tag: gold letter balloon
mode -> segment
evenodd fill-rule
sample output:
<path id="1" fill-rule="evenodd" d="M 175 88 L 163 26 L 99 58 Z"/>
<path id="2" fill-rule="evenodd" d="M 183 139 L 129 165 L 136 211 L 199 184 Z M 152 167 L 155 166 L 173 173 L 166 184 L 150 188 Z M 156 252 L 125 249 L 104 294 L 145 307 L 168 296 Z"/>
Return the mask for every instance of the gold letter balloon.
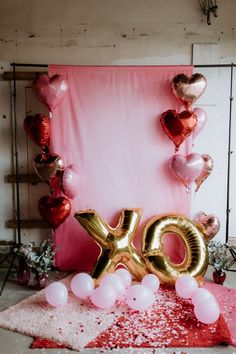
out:
<path id="1" fill-rule="evenodd" d="M 146 273 L 150 272 L 157 275 L 163 283 L 174 283 L 177 278 L 183 275 L 191 275 L 200 281 L 205 274 L 208 264 L 208 256 L 206 244 L 200 231 L 191 221 L 180 215 L 166 215 L 152 218 L 146 225 L 143 232 L 142 247 L 142 255 L 137 251 L 132 242 L 142 214 L 141 209 L 122 209 L 121 215 L 116 229 L 111 227 L 93 210 L 89 210 L 82 212 L 76 212 L 74 215 L 76 219 L 84 228 L 100 247 L 101 251 L 94 269 L 91 275 L 98 284 L 102 276 L 109 272 L 113 272 L 118 264 L 123 264 L 137 280 L 141 280 Z M 185 258 L 181 264 L 173 264 L 163 250 L 163 240 L 164 234 L 173 233 L 179 236 L 183 240 L 185 247 Z"/>
<path id="2" fill-rule="evenodd" d="M 162 282 L 168 283 L 172 283 L 179 277 L 183 275 L 190 275 L 196 278 L 196 280 L 201 281 L 207 269 L 208 263 L 208 254 L 206 245 L 202 235 L 198 228 L 191 221 L 180 215 L 168 215 L 153 217 L 146 225 L 143 234 L 143 244 L 142 251 L 150 271 L 158 276 Z M 164 235 L 170 233 L 178 235 L 185 245 L 185 258 L 181 264 L 173 264 L 164 253 L 163 248 L 163 239 Z"/>
<path id="3" fill-rule="evenodd" d="M 135 233 L 142 215 L 142 209 L 122 209 L 121 215 L 118 224 L 115 229 L 111 227 L 93 210 L 89 210 L 82 212 L 77 212 L 73 215 L 77 220 L 89 234 L 100 247 L 101 251 L 94 269 L 91 275 L 96 281 L 97 285 L 103 275 L 109 272 L 113 272 L 118 264 L 124 264 L 127 268 L 136 279 L 141 280 L 148 272 L 145 261 L 141 255 L 134 246 L 132 242 L 135 236 Z"/>

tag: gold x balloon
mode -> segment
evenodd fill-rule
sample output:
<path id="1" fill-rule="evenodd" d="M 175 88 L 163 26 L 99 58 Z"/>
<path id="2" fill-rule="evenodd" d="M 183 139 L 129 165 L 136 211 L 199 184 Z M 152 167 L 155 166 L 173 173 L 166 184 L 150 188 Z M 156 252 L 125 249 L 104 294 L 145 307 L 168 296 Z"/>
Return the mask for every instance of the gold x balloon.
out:
<path id="1" fill-rule="evenodd" d="M 124 264 L 137 280 L 141 280 L 144 275 L 148 273 L 146 263 L 142 256 L 133 245 L 133 240 L 135 236 L 135 233 L 142 215 L 142 209 L 122 209 L 121 215 L 118 224 L 115 228 L 110 227 L 101 216 L 100 216 L 93 210 L 88 210 L 80 212 L 76 212 L 74 216 L 77 220 L 101 248 L 101 252 L 91 276 L 95 279 L 97 284 L 103 275 L 109 272 L 113 272 L 118 264 Z"/>

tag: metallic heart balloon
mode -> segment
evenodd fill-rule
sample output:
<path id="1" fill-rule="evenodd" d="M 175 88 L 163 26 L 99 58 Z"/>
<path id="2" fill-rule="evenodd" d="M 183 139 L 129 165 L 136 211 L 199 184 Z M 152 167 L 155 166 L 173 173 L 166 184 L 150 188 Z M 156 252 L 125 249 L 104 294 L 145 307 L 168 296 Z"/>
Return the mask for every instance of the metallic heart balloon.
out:
<path id="1" fill-rule="evenodd" d="M 205 89 L 207 84 L 207 80 L 206 79 L 202 74 L 197 73 L 195 74 L 194 74 L 190 77 L 184 74 L 180 74 L 174 77 L 171 84 L 173 93 L 176 97 L 184 106 L 187 109 L 201 96 Z"/>
<path id="2" fill-rule="evenodd" d="M 204 167 L 204 161 L 201 155 L 196 153 L 192 153 L 186 156 L 186 157 L 180 154 L 177 154 L 172 157 L 169 162 L 169 168 L 172 174 L 182 183 L 189 189 L 191 182 L 192 184 L 201 173 Z"/>
<path id="3" fill-rule="evenodd" d="M 80 177 L 78 169 L 76 165 L 71 165 L 66 168 L 65 169 L 62 175 L 62 180 L 61 182 L 63 191 L 69 199 L 74 199 L 78 192 L 78 188 L 79 180 Z"/>
<path id="4" fill-rule="evenodd" d="M 59 105 L 66 95 L 68 91 L 69 87 L 67 81 L 61 76 L 63 75 L 55 75 L 50 78 L 47 74 L 40 74 L 34 81 L 32 86 L 33 90 L 42 102 L 47 106 L 50 111 L 52 111 Z"/>
<path id="5" fill-rule="evenodd" d="M 218 217 L 212 214 L 210 214 L 208 215 L 201 211 L 195 215 L 193 220 L 202 233 L 204 237 L 204 238 L 207 243 L 214 238 L 214 237 L 218 232 L 220 228 L 220 221 Z"/>
<path id="6" fill-rule="evenodd" d="M 164 112 L 161 117 L 161 124 L 163 129 L 165 133 L 169 138 L 175 145 L 176 147 L 175 151 L 178 151 L 179 147 L 182 143 L 194 130 L 197 124 L 197 119 L 196 115 L 192 112 L 186 111 L 184 111 L 179 114 L 174 110 L 169 110 L 165 112 Z"/>
<path id="7" fill-rule="evenodd" d="M 66 219 L 70 214 L 71 210 L 71 206 L 70 202 L 67 198 L 63 197 L 54 198 L 50 196 L 44 196 L 39 200 L 38 207 L 40 213 L 43 219 L 45 219 L 49 225 L 52 229 L 55 229 L 61 225 Z"/>
<path id="8" fill-rule="evenodd" d="M 37 114 L 33 116 L 32 115 L 28 115 L 24 120 L 24 128 L 26 133 L 34 143 L 35 143 L 44 149 L 46 147 L 49 145 L 50 139 L 51 129 L 50 124 L 50 120 L 46 115 L 42 114 Z"/>
<path id="9" fill-rule="evenodd" d="M 204 166 L 202 171 L 200 175 L 196 178 L 195 183 L 197 188 L 196 188 L 195 192 L 197 192 L 199 189 L 201 185 L 208 177 L 211 173 L 213 169 L 214 165 L 213 160 L 210 155 L 206 154 L 203 154 L 201 155 L 204 161 Z"/>
<path id="10" fill-rule="evenodd" d="M 199 134 L 203 129 L 204 128 L 207 121 L 207 116 L 205 112 L 205 111 L 200 108 L 194 108 L 194 110 L 193 111 L 197 118 L 197 124 L 193 132 L 192 136 L 193 140 L 195 139 L 198 134 L 199 136 Z"/>
<path id="11" fill-rule="evenodd" d="M 64 163 L 61 157 L 60 156 L 55 154 L 41 153 L 36 156 L 33 161 L 33 166 L 36 173 L 40 178 L 40 179 L 49 184 L 50 183 L 50 179 L 56 177 L 56 175 L 59 171 L 63 171 L 64 169 Z"/>

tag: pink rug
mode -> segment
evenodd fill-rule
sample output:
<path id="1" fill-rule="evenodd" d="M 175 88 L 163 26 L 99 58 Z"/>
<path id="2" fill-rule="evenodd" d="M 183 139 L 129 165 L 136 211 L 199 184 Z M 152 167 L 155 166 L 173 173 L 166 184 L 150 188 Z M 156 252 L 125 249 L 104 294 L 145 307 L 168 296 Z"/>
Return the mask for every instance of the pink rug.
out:
<path id="1" fill-rule="evenodd" d="M 120 304 L 109 311 L 102 311 L 95 308 L 90 303 L 82 303 L 70 293 L 68 303 L 63 307 L 55 309 L 46 304 L 43 290 L 0 313 L 0 326 L 18 332 L 35 337 L 47 338 L 61 343 L 69 348 L 77 350 L 84 348 L 113 348 L 130 347 L 134 348 L 185 347 L 205 347 L 212 346 L 222 343 L 236 345 L 236 290 L 227 288 L 206 282 L 206 287 L 213 292 L 220 304 L 222 315 L 214 325 L 205 325 L 198 322 L 193 313 L 191 302 L 177 297 L 175 292 L 172 288 L 162 287 L 157 294 L 156 301 L 152 308 L 142 313 L 128 309 L 125 304 Z M 71 276 L 64 279 L 64 283 L 69 287 Z M 38 339 L 39 346 L 44 340 Z M 49 345 L 50 341 L 44 342 Z"/>

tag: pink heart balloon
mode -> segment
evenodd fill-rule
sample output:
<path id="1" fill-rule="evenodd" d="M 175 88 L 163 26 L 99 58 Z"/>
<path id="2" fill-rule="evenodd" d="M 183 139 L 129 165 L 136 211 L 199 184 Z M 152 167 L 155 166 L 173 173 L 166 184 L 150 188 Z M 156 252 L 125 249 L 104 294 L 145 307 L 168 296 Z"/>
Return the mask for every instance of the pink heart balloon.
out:
<path id="1" fill-rule="evenodd" d="M 202 131 L 207 121 L 207 116 L 205 112 L 205 111 L 200 108 L 194 108 L 194 110 L 193 111 L 197 118 L 197 124 L 192 134 L 192 139 L 194 140 L 198 134 Z"/>
<path id="2" fill-rule="evenodd" d="M 65 169 L 63 173 L 62 180 L 62 188 L 67 197 L 73 200 L 78 193 L 78 187 L 80 175 L 79 176 L 78 167 L 75 165 L 71 165 Z"/>
<path id="3" fill-rule="evenodd" d="M 188 188 L 190 184 L 194 182 L 196 178 L 200 175 L 204 167 L 204 161 L 201 155 L 196 153 L 192 153 L 187 156 L 186 157 L 180 154 L 177 154 L 172 157 L 169 162 L 169 168 L 173 175 L 182 183 Z"/>
<path id="4" fill-rule="evenodd" d="M 61 102 L 67 93 L 69 87 L 67 81 L 60 75 L 55 75 L 50 78 L 47 74 L 40 74 L 34 81 L 32 86 L 33 90 L 42 102 L 47 106 L 50 111 L 53 111 Z"/>

